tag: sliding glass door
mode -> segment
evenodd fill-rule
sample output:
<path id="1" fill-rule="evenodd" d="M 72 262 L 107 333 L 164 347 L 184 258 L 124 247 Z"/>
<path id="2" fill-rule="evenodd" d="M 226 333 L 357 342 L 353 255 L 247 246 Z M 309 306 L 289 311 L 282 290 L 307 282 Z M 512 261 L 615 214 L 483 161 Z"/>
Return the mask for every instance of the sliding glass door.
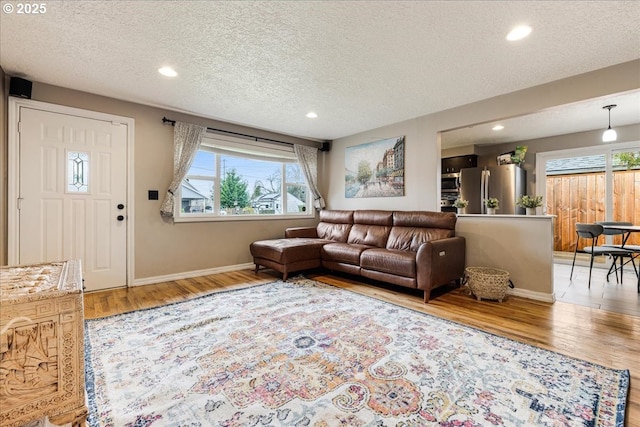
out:
<path id="1" fill-rule="evenodd" d="M 640 143 L 634 142 L 542 153 L 538 153 L 536 159 L 536 194 L 543 194 L 546 213 L 557 217 L 554 223 L 554 251 L 557 260 L 571 258 L 575 249 L 576 241 L 575 224 L 602 221 L 623 221 L 640 225 Z M 633 244 L 639 244 L 640 238 L 636 233 Z"/>

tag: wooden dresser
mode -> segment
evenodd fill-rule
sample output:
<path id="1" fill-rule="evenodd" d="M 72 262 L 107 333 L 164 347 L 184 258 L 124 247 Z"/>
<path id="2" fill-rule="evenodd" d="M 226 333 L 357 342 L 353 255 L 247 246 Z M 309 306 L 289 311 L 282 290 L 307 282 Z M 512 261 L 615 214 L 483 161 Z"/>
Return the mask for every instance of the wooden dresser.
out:
<path id="1" fill-rule="evenodd" d="M 70 423 L 74 426 L 84 426 L 88 411 L 85 403 L 84 374 L 84 329 L 81 261 L 70 260 L 61 262 L 0 268 L 0 372 L 0 427 L 18 427 L 48 415 L 50 422 L 58 425 Z"/>

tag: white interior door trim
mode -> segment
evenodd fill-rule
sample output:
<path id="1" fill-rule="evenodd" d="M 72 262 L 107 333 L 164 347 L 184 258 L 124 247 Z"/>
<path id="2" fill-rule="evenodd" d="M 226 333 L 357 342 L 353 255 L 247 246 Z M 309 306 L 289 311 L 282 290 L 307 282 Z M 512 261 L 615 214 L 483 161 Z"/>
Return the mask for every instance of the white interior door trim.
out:
<path id="1" fill-rule="evenodd" d="M 114 115 L 27 99 L 9 97 L 8 108 L 8 189 L 7 193 L 8 199 L 8 213 L 7 217 L 8 225 L 8 265 L 16 265 L 19 255 L 19 245 L 18 226 L 19 214 L 18 210 L 19 180 L 20 173 L 19 166 L 20 162 L 19 141 L 19 121 L 21 108 L 27 108 L 49 112 L 70 115 L 90 119 L 114 122 L 127 126 L 127 159 L 126 172 L 127 206 L 128 218 L 126 222 L 127 232 L 127 255 L 126 259 L 127 269 L 126 278 L 127 286 L 132 286 L 134 278 L 134 214 L 135 210 L 133 189 L 134 185 L 134 126 L 135 122 L 133 118 Z"/>

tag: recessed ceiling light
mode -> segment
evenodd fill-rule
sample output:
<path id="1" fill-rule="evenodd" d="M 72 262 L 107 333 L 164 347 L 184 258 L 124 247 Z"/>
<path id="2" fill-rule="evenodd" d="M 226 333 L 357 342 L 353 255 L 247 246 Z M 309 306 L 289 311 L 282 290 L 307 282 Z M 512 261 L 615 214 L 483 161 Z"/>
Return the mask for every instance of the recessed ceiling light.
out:
<path id="1" fill-rule="evenodd" d="M 170 67 L 163 67 L 159 69 L 158 68 L 158 72 L 163 75 L 169 77 L 175 77 L 177 76 L 177 72 L 173 69 Z"/>
<path id="2" fill-rule="evenodd" d="M 314 112 L 310 112 L 306 114 L 306 117 L 309 118 L 316 118 L 319 116 Z"/>
<path id="3" fill-rule="evenodd" d="M 506 38 L 506 39 L 510 41 L 514 41 L 522 39 L 526 37 L 532 32 L 532 28 L 530 26 L 524 25 L 520 25 L 511 30 L 508 34 Z"/>
<path id="4" fill-rule="evenodd" d="M 495 125 L 492 129 L 492 130 L 497 131 L 504 129 L 504 126 L 502 125 Z"/>

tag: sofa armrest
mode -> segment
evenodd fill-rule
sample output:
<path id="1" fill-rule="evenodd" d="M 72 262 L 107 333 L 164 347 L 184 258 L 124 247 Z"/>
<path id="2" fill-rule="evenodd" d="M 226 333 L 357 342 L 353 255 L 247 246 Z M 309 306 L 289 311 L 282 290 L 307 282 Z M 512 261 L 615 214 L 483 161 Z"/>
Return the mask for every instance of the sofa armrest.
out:
<path id="1" fill-rule="evenodd" d="M 289 228 L 285 229 L 285 238 L 318 238 L 316 227 L 296 227 L 294 228 Z"/>
<path id="2" fill-rule="evenodd" d="M 425 297 L 428 297 L 426 292 L 430 292 L 431 289 L 461 278 L 464 273 L 466 254 L 466 240 L 462 237 L 457 236 L 455 237 L 435 240 L 422 244 L 419 248 L 416 257 L 417 279 L 418 288 L 425 290 Z"/>

